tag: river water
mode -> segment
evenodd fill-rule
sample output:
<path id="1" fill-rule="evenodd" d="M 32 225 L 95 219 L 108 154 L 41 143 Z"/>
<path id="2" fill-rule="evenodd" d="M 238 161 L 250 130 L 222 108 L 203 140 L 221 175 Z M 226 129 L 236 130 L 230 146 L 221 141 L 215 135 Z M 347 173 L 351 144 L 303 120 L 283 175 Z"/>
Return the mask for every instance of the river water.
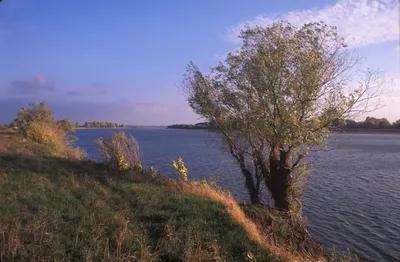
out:
<path id="1" fill-rule="evenodd" d="M 347 252 L 347 247 L 363 258 L 373 261 L 400 261 L 400 135 L 394 134 L 333 134 L 333 138 L 338 141 L 331 145 L 331 150 L 313 154 L 309 160 L 313 166 L 306 190 L 303 196 L 303 209 L 308 228 L 313 237 L 325 247 L 334 249 L 339 252 Z M 189 177 L 200 179 L 212 176 L 216 178 L 218 185 L 230 191 L 240 201 L 246 201 L 248 198 L 240 172 L 229 155 L 222 155 L 220 145 L 214 141 L 206 130 L 138 129 L 123 129 L 126 133 L 134 136 L 139 141 L 144 162 L 146 166 L 153 166 L 161 171 L 161 175 L 176 176 L 170 162 L 181 155 L 188 170 Z M 77 130 L 75 134 L 80 139 L 75 143 L 87 151 L 89 157 L 97 160 L 101 159 L 97 151 L 94 140 L 99 137 L 109 138 L 113 133 L 122 130 L 104 129 L 89 129 L 85 130 Z"/>

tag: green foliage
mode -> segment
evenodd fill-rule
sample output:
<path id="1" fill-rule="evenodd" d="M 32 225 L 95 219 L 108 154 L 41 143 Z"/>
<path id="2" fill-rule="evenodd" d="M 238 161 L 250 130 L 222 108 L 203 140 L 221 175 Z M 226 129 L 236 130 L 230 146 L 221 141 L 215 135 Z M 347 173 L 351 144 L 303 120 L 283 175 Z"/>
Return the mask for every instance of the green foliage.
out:
<path id="1" fill-rule="evenodd" d="M 211 127 L 209 123 L 198 123 L 194 125 L 183 124 L 179 124 L 171 125 L 167 126 L 167 128 L 172 129 L 211 129 Z"/>
<path id="2" fill-rule="evenodd" d="M 18 128 L 18 130 L 21 134 L 30 139 L 46 146 L 50 149 L 53 155 L 56 156 L 72 159 L 82 159 L 86 157 L 86 153 L 81 149 L 72 147 L 72 143 L 76 140 L 76 137 L 70 135 L 67 133 L 73 130 L 73 125 L 66 119 L 56 122 L 53 116 L 53 112 L 47 106 L 46 102 L 41 102 L 38 106 L 34 103 L 29 104 L 29 108 L 22 107 L 12 125 Z"/>
<path id="3" fill-rule="evenodd" d="M 400 129 L 400 119 L 398 120 L 392 124 L 392 127 L 398 129 Z"/>
<path id="4" fill-rule="evenodd" d="M 22 107 L 19 112 L 17 116 L 17 117 L 12 124 L 12 126 L 17 127 L 21 133 L 26 134 L 29 124 L 30 123 L 35 122 L 39 122 L 47 124 L 54 124 L 55 122 L 54 115 L 53 117 L 53 112 L 48 108 L 47 103 L 44 101 L 38 105 L 35 103 L 30 103 L 28 108 Z"/>
<path id="5" fill-rule="evenodd" d="M 210 70 L 208 74 L 202 73 L 192 62 L 188 66 L 184 81 L 184 86 L 189 104 L 196 113 L 213 125 L 224 141 L 227 150 L 237 162 L 246 181 L 246 185 L 253 203 L 259 203 L 261 183 L 265 184 L 277 207 L 286 210 L 290 210 L 290 199 L 296 199 L 301 192 L 293 188 L 294 176 L 303 176 L 302 172 L 297 172 L 296 168 L 310 150 L 323 148 L 335 119 L 349 118 L 372 109 L 377 105 L 375 99 L 380 93 L 380 89 L 385 83 L 378 72 L 367 71 L 356 88 L 349 75 L 356 72 L 359 59 L 347 47 L 343 39 L 337 33 L 335 27 L 330 27 L 322 23 L 309 23 L 298 29 L 288 23 L 280 22 L 265 28 L 259 27 L 243 31 L 240 36 L 243 41 L 242 49 L 228 54 L 225 61 Z"/>
<path id="6" fill-rule="evenodd" d="M 71 132 L 75 130 L 75 126 L 72 122 L 67 119 L 62 119 L 64 120 L 57 121 L 57 126 L 66 131 L 67 132 Z"/>
<path id="7" fill-rule="evenodd" d="M 364 131 L 362 130 L 370 131 L 374 130 L 378 131 L 382 130 L 383 131 L 391 131 L 396 132 L 398 128 L 399 130 L 400 128 L 400 120 L 395 121 L 397 122 L 390 123 L 388 119 L 384 118 L 367 117 L 364 121 L 362 121 L 358 122 L 350 119 L 339 119 L 335 120 L 332 126 L 337 130 L 350 131 L 359 131 L 357 130 Z"/>
<path id="8" fill-rule="evenodd" d="M 140 161 L 141 156 L 140 155 L 139 144 L 133 136 L 127 137 L 124 132 L 120 132 L 113 134 L 111 139 L 99 138 L 95 140 L 99 152 L 106 160 L 107 165 L 111 168 L 121 171 L 126 171 L 132 169 L 137 169 L 143 172 L 143 166 Z"/>
<path id="9" fill-rule="evenodd" d="M 85 122 L 83 126 L 81 127 L 90 128 L 113 128 L 126 127 L 126 126 L 122 124 L 118 124 L 109 122 L 100 122 L 97 121 L 93 122 Z"/>

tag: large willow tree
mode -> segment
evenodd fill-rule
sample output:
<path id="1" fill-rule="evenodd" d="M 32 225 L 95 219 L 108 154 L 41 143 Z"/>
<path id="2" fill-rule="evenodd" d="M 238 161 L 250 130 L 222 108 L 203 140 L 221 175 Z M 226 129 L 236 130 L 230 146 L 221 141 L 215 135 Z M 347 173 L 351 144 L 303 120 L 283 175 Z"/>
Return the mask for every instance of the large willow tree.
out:
<path id="1" fill-rule="evenodd" d="M 303 180 L 304 172 L 300 172 L 305 156 L 314 148 L 323 146 L 326 142 L 334 120 L 352 117 L 376 107 L 376 99 L 383 81 L 379 73 L 368 70 L 360 75 L 358 69 L 360 60 L 346 45 L 344 39 L 338 36 L 336 28 L 320 23 L 309 23 L 298 29 L 288 23 L 280 22 L 266 28 L 259 27 L 242 31 L 240 36 L 243 42 L 241 49 L 228 54 L 225 61 L 203 74 L 192 62 L 188 66 L 184 81 L 184 86 L 188 101 L 194 112 L 211 122 L 227 147 L 228 151 L 236 161 L 240 168 L 252 203 L 257 204 L 261 202 L 260 190 L 265 185 L 277 208 L 284 211 L 293 211 L 297 205 L 300 190 L 298 182 Z"/>

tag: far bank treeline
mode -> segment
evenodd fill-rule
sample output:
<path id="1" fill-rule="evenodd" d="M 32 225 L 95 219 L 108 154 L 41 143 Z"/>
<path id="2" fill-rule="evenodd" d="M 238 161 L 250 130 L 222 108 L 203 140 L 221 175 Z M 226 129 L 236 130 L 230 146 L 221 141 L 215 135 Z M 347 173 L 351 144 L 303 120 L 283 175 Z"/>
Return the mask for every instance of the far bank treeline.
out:
<path id="1" fill-rule="evenodd" d="M 359 131 L 366 130 L 387 130 L 400 131 L 400 119 L 392 123 L 388 119 L 384 118 L 367 117 L 364 121 L 357 121 L 349 119 L 339 119 L 334 121 L 333 126 L 334 131 L 354 131 L 361 130 Z M 167 126 L 167 128 L 172 129 L 212 129 L 212 124 L 207 122 L 198 123 L 193 125 L 189 124 L 178 124 Z"/>
<path id="2" fill-rule="evenodd" d="M 78 123 L 73 124 L 69 119 L 62 119 L 64 120 L 57 121 L 57 124 L 65 130 L 71 131 L 76 128 L 122 128 L 127 127 L 126 125 L 108 122 L 97 122 L 99 121 L 91 122 L 86 122 L 82 125 L 81 125 Z"/>
<path id="3" fill-rule="evenodd" d="M 391 129 L 400 131 L 400 119 L 392 123 L 387 119 L 383 118 L 368 117 L 363 121 L 357 122 L 357 121 L 346 119 L 335 120 L 333 124 L 336 130 L 338 130 L 337 129 L 346 131 L 347 130 L 351 131 L 354 130 L 369 130 L 374 129 L 387 130 Z"/>
<path id="4" fill-rule="evenodd" d="M 127 127 L 126 125 L 122 124 L 113 123 L 109 122 L 100 122 L 96 121 L 94 122 L 86 122 L 82 125 L 79 125 L 79 123 L 76 123 L 76 127 L 79 128 L 118 128 Z"/>
<path id="5" fill-rule="evenodd" d="M 206 122 L 201 122 L 203 123 L 198 123 L 193 125 L 191 124 L 179 124 L 171 125 L 167 126 L 167 128 L 172 129 L 211 129 L 211 125 L 210 124 Z"/>

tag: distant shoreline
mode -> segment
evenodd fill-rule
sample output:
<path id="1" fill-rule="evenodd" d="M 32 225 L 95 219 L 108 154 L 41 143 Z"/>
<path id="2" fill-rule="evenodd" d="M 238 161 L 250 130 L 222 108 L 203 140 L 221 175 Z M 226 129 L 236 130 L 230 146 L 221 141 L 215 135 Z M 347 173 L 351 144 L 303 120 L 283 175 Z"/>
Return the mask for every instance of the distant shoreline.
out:
<path id="1" fill-rule="evenodd" d="M 93 129 L 123 129 L 132 128 L 130 127 L 77 127 L 73 129 L 78 130 Z"/>
<path id="2" fill-rule="evenodd" d="M 352 133 L 369 134 L 400 134 L 400 129 L 343 129 L 341 130 L 332 130 L 332 133 Z"/>
<path id="3" fill-rule="evenodd" d="M 83 127 L 75 128 L 75 130 L 91 130 L 112 129 L 147 129 L 145 128 L 152 129 L 158 129 L 179 130 L 185 130 L 190 131 L 201 130 L 208 131 L 211 129 L 207 128 L 203 128 L 199 127 L 199 128 L 194 127 L 190 128 L 177 127 L 157 126 L 129 126 L 125 127 L 89 127 L 87 128 Z M 400 129 L 344 129 L 340 130 L 332 130 L 331 133 L 340 134 L 344 133 L 351 134 L 400 134 Z"/>
<path id="4" fill-rule="evenodd" d="M 167 129 L 167 127 L 163 126 L 126 126 L 124 127 L 86 127 L 78 127 L 74 129 L 77 130 L 83 130 L 90 129 L 88 130 L 99 129 L 133 129 L 146 128 L 163 129 Z"/>

